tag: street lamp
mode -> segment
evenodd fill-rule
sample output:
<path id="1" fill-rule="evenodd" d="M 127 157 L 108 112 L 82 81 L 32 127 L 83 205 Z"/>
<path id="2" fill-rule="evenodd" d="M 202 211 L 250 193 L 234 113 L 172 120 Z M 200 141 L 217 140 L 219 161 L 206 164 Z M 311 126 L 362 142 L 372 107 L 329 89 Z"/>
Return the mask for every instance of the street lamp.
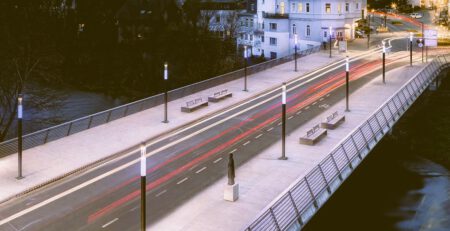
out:
<path id="1" fill-rule="evenodd" d="M 423 22 L 421 22 L 422 36 L 421 42 L 422 46 L 421 48 L 422 52 L 422 64 L 424 61 L 424 45 L 425 47 L 424 40 L 424 26 Z"/>
<path id="2" fill-rule="evenodd" d="M 278 159 L 282 160 L 286 160 L 288 159 L 285 154 L 285 149 L 286 131 L 286 84 L 287 83 L 283 82 L 282 89 L 282 156 Z"/>
<path id="3" fill-rule="evenodd" d="M 18 97 L 18 175 L 17 179 L 19 179 L 25 178 L 22 175 L 22 131 L 23 110 L 23 99 L 22 94 L 19 94 Z"/>
<path id="4" fill-rule="evenodd" d="M 247 86 L 247 60 L 248 56 L 247 51 L 247 47 L 245 44 L 244 49 L 244 90 L 242 91 L 248 91 Z"/>
<path id="5" fill-rule="evenodd" d="M 164 109 L 165 113 L 164 114 L 164 121 L 161 122 L 166 123 L 170 122 L 168 120 L 168 64 L 166 61 L 164 64 L 164 86 L 165 84 L 164 100 L 165 104 Z"/>
<path id="6" fill-rule="evenodd" d="M 370 35 L 371 31 L 370 22 L 370 14 L 367 14 L 368 20 L 367 19 L 368 24 L 369 32 L 368 30 L 367 41 L 367 45 L 369 49 L 370 47 Z"/>
<path id="7" fill-rule="evenodd" d="M 374 21 L 374 14 L 375 10 L 373 9 L 371 10 L 372 14 L 372 21 Z"/>
<path id="8" fill-rule="evenodd" d="M 141 154 L 140 163 L 141 183 L 141 231 L 145 231 L 146 229 L 146 147 L 144 143 L 142 143 L 140 147 Z"/>
<path id="9" fill-rule="evenodd" d="M 297 34 L 294 34 L 294 50 L 295 66 L 295 72 L 297 72 L 298 71 L 297 66 L 297 50 L 298 38 Z"/>
<path id="10" fill-rule="evenodd" d="M 330 59 L 332 56 L 332 48 L 331 50 L 332 42 L 332 26 L 330 26 L 329 29 L 329 47 L 330 45 L 329 55 Z"/>
<path id="11" fill-rule="evenodd" d="M 412 55 L 413 43 L 412 45 L 413 37 L 413 32 L 410 32 L 409 38 L 410 44 L 410 66 L 412 66 Z"/>
<path id="12" fill-rule="evenodd" d="M 385 83 L 385 55 L 386 51 L 385 42 L 383 39 L 382 44 L 382 49 L 383 47 L 382 52 L 382 70 L 383 74 L 382 72 L 383 83 Z"/>
<path id="13" fill-rule="evenodd" d="M 350 61 L 348 56 L 346 56 L 346 64 L 345 68 L 346 72 L 346 110 L 344 111 L 348 112 L 350 111 L 349 108 L 349 63 Z"/>

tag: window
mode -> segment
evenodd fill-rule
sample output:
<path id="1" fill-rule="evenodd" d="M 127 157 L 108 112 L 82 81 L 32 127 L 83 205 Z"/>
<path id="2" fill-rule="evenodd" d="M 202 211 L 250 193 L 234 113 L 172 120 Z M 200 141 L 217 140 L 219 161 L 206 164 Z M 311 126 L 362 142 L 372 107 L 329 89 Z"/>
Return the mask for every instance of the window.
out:
<path id="1" fill-rule="evenodd" d="M 261 37 L 261 42 L 264 43 L 264 38 L 266 37 L 262 36 Z"/>
<path id="2" fill-rule="evenodd" d="M 269 27 L 271 31 L 276 31 L 277 29 L 277 24 L 275 23 L 269 23 Z"/>
<path id="3" fill-rule="evenodd" d="M 345 11 L 348 12 L 349 12 L 349 3 L 345 3 Z"/>
<path id="4" fill-rule="evenodd" d="M 248 27 L 248 21 L 249 21 L 247 17 L 245 20 L 245 26 Z"/>
<path id="5" fill-rule="evenodd" d="M 253 2 L 251 5 L 251 11 L 255 11 L 255 4 Z"/>
<path id="6" fill-rule="evenodd" d="M 327 38 L 327 31 L 325 29 L 324 34 L 324 38 Z"/>
<path id="7" fill-rule="evenodd" d="M 262 4 L 266 3 L 265 2 L 265 0 L 262 0 Z"/>
<path id="8" fill-rule="evenodd" d="M 245 39 L 244 38 L 244 34 L 241 34 L 241 40 Z"/>
<path id="9" fill-rule="evenodd" d="M 280 4 L 280 13 L 283 14 L 285 13 L 285 4 L 286 3 L 282 2 Z"/>
<path id="10" fill-rule="evenodd" d="M 359 3 L 356 3 L 356 9 L 359 9 Z"/>
<path id="11" fill-rule="evenodd" d="M 275 52 L 270 52 L 270 55 L 271 59 L 276 59 L 277 57 L 277 53 Z"/>
<path id="12" fill-rule="evenodd" d="M 264 31 L 265 25 L 264 27 L 264 22 L 261 23 L 261 27 Z"/>
<path id="13" fill-rule="evenodd" d="M 245 34 L 245 40 L 248 40 L 248 34 Z"/>
<path id="14" fill-rule="evenodd" d="M 276 38 L 272 38 L 271 36 L 270 41 L 270 45 L 277 45 L 277 39 Z"/>
<path id="15" fill-rule="evenodd" d="M 303 4 L 302 3 L 298 3 L 298 10 L 299 14 L 301 12 L 303 12 Z"/>
<path id="16" fill-rule="evenodd" d="M 215 19 L 216 23 L 220 23 L 220 16 L 216 16 Z"/>
<path id="17" fill-rule="evenodd" d="M 295 7 L 295 3 L 292 3 L 291 6 L 291 12 L 293 12 L 294 13 L 296 8 Z"/>
<path id="18" fill-rule="evenodd" d="M 338 3 L 337 8 L 338 15 L 339 14 L 343 13 L 342 12 L 341 7 L 341 3 Z"/>
<path id="19" fill-rule="evenodd" d="M 331 4 L 330 3 L 326 3 L 325 6 L 325 13 L 331 13 Z"/>
<path id="20" fill-rule="evenodd" d="M 292 34 L 297 34 L 296 26 L 294 23 L 292 26 Z"/>
<path id="21" fill-rule="evenodd" d="M 250 41 L 253 41 L 253 35 L 250 35 Z"/>
<path id="22" fill-rule="evenodd" d="M 254 20 L 252 19 L 250 19 L 250 27 L 253 27 L 254 23 Z"/>
<path id="23" fill-rule="evenodd" d="M 309 13 L 310 11 L 310 3 L 306 3 L 306 12 Z"/>
<path id="24" fill-rule="evenodd" d="M 311 29 L 310 25 L 307 25 L 306 28 L 306 36 L 308 36 L 308 38 L 311 34 Z"/>

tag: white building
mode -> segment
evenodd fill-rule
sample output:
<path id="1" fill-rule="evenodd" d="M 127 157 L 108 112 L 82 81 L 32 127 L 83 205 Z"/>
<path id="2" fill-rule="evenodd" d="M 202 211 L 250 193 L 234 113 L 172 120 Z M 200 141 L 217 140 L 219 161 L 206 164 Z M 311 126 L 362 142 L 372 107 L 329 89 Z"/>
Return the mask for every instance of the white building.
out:
<path id="1" fill-rule="evenodd" d="M 256 13 L 252 14 L 241 14 L 240 21 L 242 26 L 237 41 L 239 45 L 247 45 L 251 51 L 253 55 L 263 55 L 267 58 L 279 58 L 294 53 L 294 34 L 298 34 L 299 44 L 299 49 L 303 50 L 329 40 L 329 33 L 331 27 L 332 38 L 340 40 L 354 39 L 356 23 L 366 11 L 366 0 L 257 0 Z M 249 22 L 253 19 L 252 23 Z"/>

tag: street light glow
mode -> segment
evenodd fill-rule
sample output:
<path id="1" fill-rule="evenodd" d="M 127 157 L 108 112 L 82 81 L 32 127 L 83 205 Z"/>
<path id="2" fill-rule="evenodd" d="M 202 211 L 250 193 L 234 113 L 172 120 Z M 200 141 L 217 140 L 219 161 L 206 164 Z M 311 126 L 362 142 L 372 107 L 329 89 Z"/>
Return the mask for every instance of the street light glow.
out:
<path id="1" fill-rule="evenodd" d="M 141 149 L 141 153 L 140 168 L 141 176 L 146 176 L 146 149 L 145 144 L 141 144 L 140 149 Z"/>
<path id="2" fill-rule="evenodd" d="M 346 56 L 346 72 L 349 72 L 349 56 Z"/>
<path id="3" fill-rule="evenodd" d="M 21 94 L 19 94 L 18 99 L 18 118 L 21 119 L 23 118 L 23 110 L 22 101 L 23 99 Z"/>
<path id="4" fill-rule="evenodd" d="M 245 44 L 244 49 L 244 58 L 247 58 L 247 47 Z"/>
<path id="5" fill-rule="evenodd" d="M 386 51 L 385 42 L 383 39 L 382 43 L 383 53 L 387 52 Z"/>
<path id="6" fill-rule="evenodd" d="M 283 83 L 282 88 L 282 104 L 286 104 L 286 83 Z"/>
<path id="7" fill-rule="evenodd" d="M 410 32 L 410 36 L 409 37 L 411 43 L 413 40 L 413 32 Z"/>
<path id="8" fill-rule="evenodd" d="M 168 66 L 167 61 L 164 65 L 164 80 L 168 80 Z"/>
<path id="9" fill-rule="evenodd" d="M 297 34 L 294 34 L 294 42 L 296 46 L 298 43 L 298 38 Z"/>

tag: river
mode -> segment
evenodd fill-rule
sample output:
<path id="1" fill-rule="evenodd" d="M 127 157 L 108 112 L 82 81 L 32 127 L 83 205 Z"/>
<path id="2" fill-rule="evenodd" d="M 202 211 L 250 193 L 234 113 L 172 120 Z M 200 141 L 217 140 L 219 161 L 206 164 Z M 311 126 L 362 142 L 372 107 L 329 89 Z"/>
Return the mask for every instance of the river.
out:
<path id="1" fill-rule="evenodd" d="M 450 230 L 450 175 L 449 171 L 450 161 L 450 80 L 447 76 L 442 82 L 438 91 L 434 92 L 429 91 L 422 95 L 395 126 L 392 134 L 385 137 L 369 155 L 351 176 L 319 211 L 303 230 L 307 231 L 328 230 L 378 230 L 382 231 L 393 230 Z"/>

